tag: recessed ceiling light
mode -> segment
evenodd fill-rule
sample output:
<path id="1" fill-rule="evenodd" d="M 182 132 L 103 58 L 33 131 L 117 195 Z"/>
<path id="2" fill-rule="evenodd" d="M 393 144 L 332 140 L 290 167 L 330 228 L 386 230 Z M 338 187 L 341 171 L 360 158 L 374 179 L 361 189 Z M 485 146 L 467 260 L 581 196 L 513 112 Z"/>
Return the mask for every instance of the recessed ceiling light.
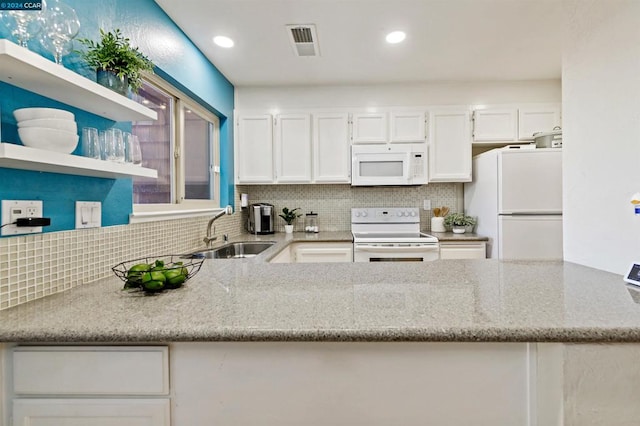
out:
<path id="1" fill-rule="evenodd" d="M 230 48 L 234 46 L 234 41 L 228 37 L 224 36 L 217 36 L 213 38 L 214 43 L 221 47 L 226 48 Z"/>
<path id="2" fill-rule="evenodd" d="M 388 34 L 387 33 L 386 40 L 387 42 L 393 44 L 399 43 L 403 41 L 406 37 L 406 36 L 405 32 L 401 31 L 395 31 Z"/>

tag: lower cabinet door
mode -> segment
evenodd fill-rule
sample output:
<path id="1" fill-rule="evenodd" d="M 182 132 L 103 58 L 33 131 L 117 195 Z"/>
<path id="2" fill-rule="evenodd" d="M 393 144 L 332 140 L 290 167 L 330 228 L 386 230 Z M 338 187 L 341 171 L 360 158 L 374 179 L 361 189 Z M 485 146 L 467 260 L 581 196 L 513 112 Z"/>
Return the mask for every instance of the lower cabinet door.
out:
<path id="1" fill-rule="evenodd" d="M 13 399 L 13 426 L 170 426 L 170 401 L 168 397 L 159 399 L 17 399 Z"/>
<path id="2" fill-rule="evenodd" d="M 295 263 L 330 263 L 353 262 L 353 247 L 352 243 L 319 243 L 298 244 L 295 248 Z"/>

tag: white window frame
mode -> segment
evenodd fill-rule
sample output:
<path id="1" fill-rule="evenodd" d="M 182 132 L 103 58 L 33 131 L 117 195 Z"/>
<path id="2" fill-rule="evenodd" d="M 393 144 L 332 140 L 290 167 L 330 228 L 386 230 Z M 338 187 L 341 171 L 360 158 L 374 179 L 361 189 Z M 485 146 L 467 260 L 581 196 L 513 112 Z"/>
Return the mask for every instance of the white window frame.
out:
<path id="1" fill-rule="evenodd" d="M 173 108 L 174 132 L 171 142 L 171 155 L 173 155 L 173 163 L 171 168 L 172 178 L 172 186 L 175 190 L 175 198 L 172 203 L 142 204 L 134 204 L 132 213 L 130 217 L 130 223 L 134 223 L 201 216 L 210 216 L 212 212 L 220 211 L 220 146 L 219 139 L 220 125 L 218 117 L 200 105 L 184 93 L 156 75 L 145 75 L 145 80 L 161 89 L 173 97 Z M 211 144 L 212 166 L 210 172 L 215 199 L 211 200 L 203 200 L 185 199 L 185 159 L 182 153 L 184 153 L 184 111 L 186 107 L 204 119 L 214 124 L 211 133 Z"/>

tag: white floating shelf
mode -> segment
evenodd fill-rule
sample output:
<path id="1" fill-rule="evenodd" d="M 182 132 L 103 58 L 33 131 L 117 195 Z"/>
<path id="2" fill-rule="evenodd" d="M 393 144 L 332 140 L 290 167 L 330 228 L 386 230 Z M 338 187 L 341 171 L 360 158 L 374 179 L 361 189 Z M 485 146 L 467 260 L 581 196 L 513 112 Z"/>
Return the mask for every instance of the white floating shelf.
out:
<path id="1" fill-rule="evenodd" d="M 117 121 L 157 120 L 156 112 L 97 83 L 43 57 L 36 53 L 15 44 L 5 39 L 0 39 L 0 81 L 25 89 L 106 118 Z"/>
<path id="2" fill-rule="evenodd" d="M 32 148 L 9 143 L 0 143 L 0 167 L 27 170 L 85 176 L 105 178 L 124 178 L 136 176 L 142 177 L 157 178 L 157 170 L 127 164 L 122 164 L 79 156 Z"/>

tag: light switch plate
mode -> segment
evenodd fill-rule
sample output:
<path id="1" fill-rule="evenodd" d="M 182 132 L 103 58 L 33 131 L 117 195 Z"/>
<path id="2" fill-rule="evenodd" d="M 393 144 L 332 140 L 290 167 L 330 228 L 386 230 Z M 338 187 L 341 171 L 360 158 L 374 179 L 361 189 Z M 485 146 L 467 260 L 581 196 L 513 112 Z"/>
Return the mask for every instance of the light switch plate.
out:
<path id="1" fill-rule="evenodd" d="M 91 228 L 101 227 L 101 202 L 76 201 L 76 229 Z"/>
<path id="2" fill-rule="evenodd" d="M 425 199 L 424 201 L 423 199 L 423 210 L 427 211 L 430 210 L 431 210 L 431 201 L 429 199 Z"/>

